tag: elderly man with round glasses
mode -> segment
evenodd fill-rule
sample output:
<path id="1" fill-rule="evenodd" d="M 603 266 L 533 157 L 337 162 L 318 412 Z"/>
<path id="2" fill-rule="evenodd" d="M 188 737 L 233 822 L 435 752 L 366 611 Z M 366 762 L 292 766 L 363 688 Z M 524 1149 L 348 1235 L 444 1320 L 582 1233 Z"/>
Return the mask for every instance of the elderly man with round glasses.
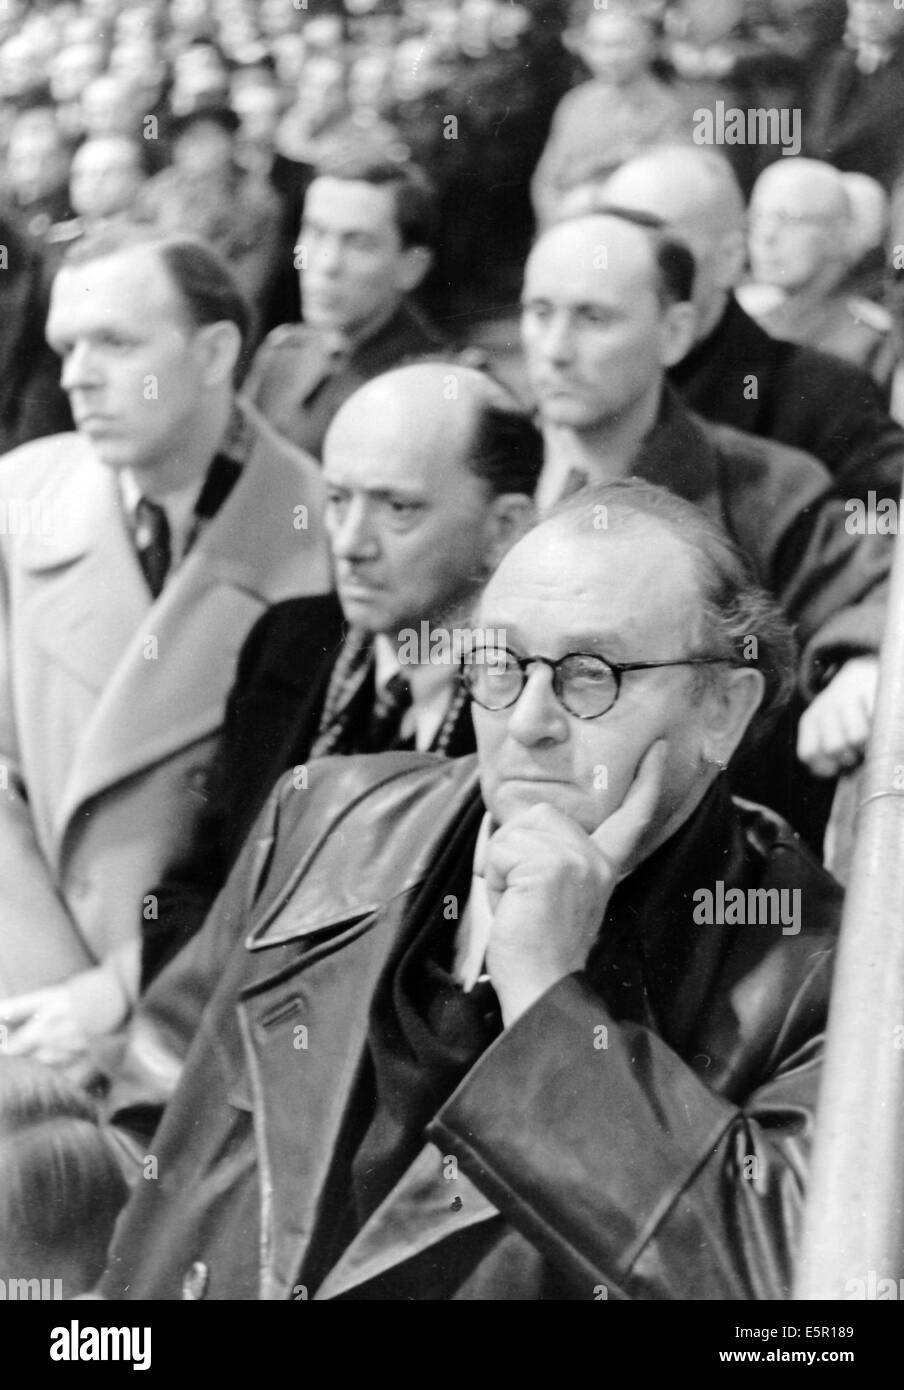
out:
<path id="1" fill-rule="evenodd" d="M 767 722 L 785 702 L 793 663 L 789 627 L 722 532 L 690 503 L 635 479 L 605 485 L 574 497 L 511 548 L 485 590 L 476 619 L 483 641 L 464 656 L 479 754 L 453 762 L 404 753 L 312 763 L 303 793 L 287 778 L 276 791 L 192 951 L 217 987 L 153 1144 L 162 1181 L 138 1183 L 113 1245 L 104 1291 L 110 1299 L 775 1299 L 789 1296 L 841 892 L 783 822 L 763 808 L 731 799 L 723 773 L 750 722 Z M 155 1078 L 118 1093 L 118 1123 L 146 1155 Z M 146 998 L 144 1025 L 162 1036 L 179 1021 L 164 971 Z"/>

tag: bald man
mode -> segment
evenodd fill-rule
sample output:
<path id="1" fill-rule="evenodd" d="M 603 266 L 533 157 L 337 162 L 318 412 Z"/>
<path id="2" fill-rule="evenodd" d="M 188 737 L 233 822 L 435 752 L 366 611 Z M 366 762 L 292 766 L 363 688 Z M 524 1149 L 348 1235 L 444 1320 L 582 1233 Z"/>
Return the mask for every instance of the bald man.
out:
<path id="1" fill-rule="evenodd" d="M 728 427 L 714 425 L 689 412 L 666 382 L 666 369 L 683 357 L 694 333 L 695 315 L 689 300 L 694 266 L 689 251 L 673 237 L 623 216 L 589 215 L 554 224 L 536 243 L 527 262 L 523 294 L 522 332 L 527 370 L 544 428 L 546 455 L 537 498 L 541 512 L 586 483 L 634 475 L 664 485 L 716 516 L 750 558 L 760 581 L 780 599 L 797 629 L 803 655 L 798 675 L 798 763 L 793 754 L 793 722 L 786 732 L 792 745 L 750 768 L 757 781 L 738 784 L 738 790 L 779 808 L 815 846 L 820 845 L 833 784 L 812 781 L 801 762 L 820 778 L 830 778 L 859 761 L 869 730 L 885 604 L 884 583 L 892 554 L 886 537 L 849 535 L 844 501 L 835 495 L 829 473 L 812 457 Z"/>
<path id="2" fill-rule="evenodd" d="M 745 212 L 742 194 L 727 159 L 715 150 L 675 145 L 656 149 L 625 163 L 601 189 L 586 189 L 574 194 L 571 208 L 614 205 L 658 217 L 691 247 L 697 267 L 694 300 L 698 320 L 695 339 L 687 354 L 670 369 L 670 379 L 690 406 L 708 418 L 811 452 L 829 469 L 842 496 L 867 499 L 869 491 L 898 501 L 904 469 L 904 434 L 887 413 L 887 402 L 868 374 L 828 354 L 772 337 L 742 309 L 734 294 L 746 267 Z"/>
<path id="3" fill-rule="evenodd" d="M 474 369 L 434 361 L 396 369 L 365 383 L 338 411 L 325 439 L 324 468 L 328 500 L 327 524 L 339 595 L 277 603 L 251 632 L 240 656 L 210 799 L 197 833 L 154 891 L 158 919 L 144 923 L 144 984 L 199 927 L 274 782 L 293 766 L 303 789 L 303 766 L 310 757 L 408 748 L 457 756 L 474 751 L 470 714 L 457 683 L 451 645 L 423 637 L 466 626 L 468 604 L 532 514 L 532 497 L 541 466 L 542 440 L 532 424 L 503 389 Z"/>
<path id="4" fill-rule="evenodd" d="M 803 157 L 777 160 L 760 175 L 753 188 L 749 213 L 749 252 L 753 281 L 739 296 L 746 309 L 774 336 L 814 347 L 844 358 L 868 372 L 887 396 L 896 365 L 892 318 L 882 306 L 841 291 L 841 283 L 857 259 L 851 204 L 843 175 L 829 164 Z M 778 298 L 758 310 L 756 297 L 761 288 L 777 294 Z"/>

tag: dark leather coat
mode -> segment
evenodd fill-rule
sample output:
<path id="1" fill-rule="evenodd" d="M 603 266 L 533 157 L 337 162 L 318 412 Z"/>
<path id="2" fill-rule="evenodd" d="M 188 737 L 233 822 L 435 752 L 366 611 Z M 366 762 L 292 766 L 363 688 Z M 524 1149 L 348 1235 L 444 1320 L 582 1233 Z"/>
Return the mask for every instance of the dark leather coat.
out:
<path id="1" fill-rule="evenodd" d="M 757 807 L 731 801 L 718 783 L 676 835 L 616 890 L 588 969 L 562 979 L 490 1045 L 426 1128 L 423 1149 L 341 1256 L 326 1268 L 322 1259 L 343 1178 L 336 1156 L 361 1079 L 370 1001 L 390 948 L 410 932 L 441 849 L 465 822 L 475 835 L 482 811 L 474 761 L 388 754 L 313 764 L 309 788 L 299 793 L 286 778 L 270 802 L 202 933 L 191 943 L 195 979 L 183 966 L 175 989 L 161 975 L 140 1018 L 146 1047 L 117 1091 L 120 1124 L 132 1126 L 141 1156 L 157 1158 L 156 1180 L 139 1181 L 117 1231 L 103 1290 L 108 1298 L 649 1299 L 776 1299 L 788 1297 L 813 1118 L 840 890 L 782 823 Z M 800 890 L 798 932 L 775 925 L 699 925 L 693 893 L 722 881 L 727 888 Z M 220 982 L 190 1052 L 181 1084 L 151 1142 L 140 1130 L 153 1120 L 155 1091 L 166 1090 L 168 1060 L 185 1054 L 185 1028 L 204 980 Z"/>

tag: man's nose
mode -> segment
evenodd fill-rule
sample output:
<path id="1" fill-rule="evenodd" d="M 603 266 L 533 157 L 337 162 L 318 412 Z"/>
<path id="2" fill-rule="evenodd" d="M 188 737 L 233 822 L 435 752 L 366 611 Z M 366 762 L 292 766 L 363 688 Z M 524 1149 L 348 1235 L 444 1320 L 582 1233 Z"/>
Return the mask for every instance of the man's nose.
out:
<path id="1" fill-rule="evenodd" d="M 78 344 L 65 356 L 61 373 L 61 385 L 64 390 L 69 391 L 97 385 L 100 381 L 99 364 L 89 344 Z"/>
<path id="2" fill-rule="evenodd" d="M 553 672 L 548 666 L 537 663 L 529 671 L 525 685 L 517 701 L 511 710 L 508 727 L 510 735 L 527 747 L 550 741 L 561 742 L 567 738 L 569 730 L 568 715 L 555 696 L 553 689 Z"/>
<path id="3" fill-rule="evenodd" d="M 377 541 L 371 525 L 367 507 L 363 500 L 353 500 L 346 507 L 341 517 L 331 519 L 329 529 L 330 544 L 335 558 L 349 560 L 373 559 L 378 551 Z"/>
<path id="4" fill-rule="evenodd" d="M 558 313 L 551 316 L 544 326 L 541 342 L 544 354 L 549 361 L 557 363 L 566 363 L 571 361 L 573 356 L 573 334 L 570 314 Z"/>
<path id="5" fill-rule="evenodd" d="M 343 256 L 343 250 L 341 238 L 333 236 L 324 236 L 318 239 L 312 258 L 314 264 L 321 273 L 336 274 L 341 267 Z"/>

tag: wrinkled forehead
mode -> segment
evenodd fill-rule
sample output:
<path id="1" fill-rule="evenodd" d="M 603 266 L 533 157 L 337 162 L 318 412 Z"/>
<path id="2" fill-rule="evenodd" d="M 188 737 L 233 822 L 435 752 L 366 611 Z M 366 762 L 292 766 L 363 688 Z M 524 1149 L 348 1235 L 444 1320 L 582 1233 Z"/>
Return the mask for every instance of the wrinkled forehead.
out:
<path id="1" fill-rule="evenodd" d="M 545 649 L 574 650 L 576 642 L 591 643 L 613 657 L 629 652 L 653 659 L 681 648 L 698 629 L 702 603 L 690 553 L 668 528 L 651 518 L 639 517 L 629 522 L 609 525 L 609 518 L 591 512 L 585 517 L 552 518 L 533 529 L 508 552 L 485 588 L 479 607 L 481 623 L 513 630 L 521 642 L 539 641 Z"/>

